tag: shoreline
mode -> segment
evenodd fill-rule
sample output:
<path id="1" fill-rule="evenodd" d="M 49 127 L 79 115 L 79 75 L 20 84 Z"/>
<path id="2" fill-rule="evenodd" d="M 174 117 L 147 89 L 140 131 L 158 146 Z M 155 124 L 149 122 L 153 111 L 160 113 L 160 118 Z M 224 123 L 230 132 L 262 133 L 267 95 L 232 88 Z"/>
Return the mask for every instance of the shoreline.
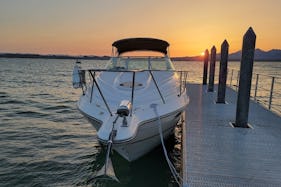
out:
<path id="1" fill-rule="evenodd" d="M 59 55 L 49 55 L 31 54 L 19 54 L 7 53 L 3 53 L 5 54 L 0 54 L 0 58 L 18 58 L 41 59 L 63 59 L 90 60 L 108 60 L 112 57 L 108 56 L 77 56 Z M 174 61 L 203 61 L 203 57 L 199 56 L 197 57 L 171 57 L 171 60 Z M 281 62 L 281 59 L 255 59 L 255 62 Z M 230 59 L 227 60 L 229 61 L 239 61 L 242 59 L 236 58 Z M 216 61 L 218 61 L 221 59 L 219 58 L 218 57 Z"/>

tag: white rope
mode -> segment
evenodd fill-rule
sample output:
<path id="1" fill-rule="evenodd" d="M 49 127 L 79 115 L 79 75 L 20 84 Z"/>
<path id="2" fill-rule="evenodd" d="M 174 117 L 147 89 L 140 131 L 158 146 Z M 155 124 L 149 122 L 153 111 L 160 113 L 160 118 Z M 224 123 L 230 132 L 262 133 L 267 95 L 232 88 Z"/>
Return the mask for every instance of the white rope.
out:
<path id="1" fill-rule="evenodd" d="M 181 186 L 180 181 L 182 182 L 183 180 L 181 176 L 177 172 L 174 166 L 170 160 L 168 156 L 168 155 L 164 142 L 163 134 L 162 129 L 162 125 L 160 117 L 157 110 L 157 104 L 151 104 L 152 109 L 153 108 L 156 115 L 158 119 L 158 124 L 160 137 L 163 150 L 166 160 L 172 174 L 176 181 L 179 186 Z"/>

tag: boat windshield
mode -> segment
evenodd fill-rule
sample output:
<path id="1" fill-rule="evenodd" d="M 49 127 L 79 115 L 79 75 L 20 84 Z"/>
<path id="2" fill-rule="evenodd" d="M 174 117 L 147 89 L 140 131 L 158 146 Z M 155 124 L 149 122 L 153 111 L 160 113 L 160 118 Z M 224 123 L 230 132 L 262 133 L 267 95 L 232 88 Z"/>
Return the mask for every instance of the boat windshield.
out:
<path id="1" fill-rule="evenodd" d="M 169 57 L 165 56 L 165 57 L 127 57 L 121 56 L 123 57 L 112 57 L 109 62 L 107 66 L 107 69 L 114 70 L 155 70 L 170 71 L 175 70 L 175 69 Z"/>

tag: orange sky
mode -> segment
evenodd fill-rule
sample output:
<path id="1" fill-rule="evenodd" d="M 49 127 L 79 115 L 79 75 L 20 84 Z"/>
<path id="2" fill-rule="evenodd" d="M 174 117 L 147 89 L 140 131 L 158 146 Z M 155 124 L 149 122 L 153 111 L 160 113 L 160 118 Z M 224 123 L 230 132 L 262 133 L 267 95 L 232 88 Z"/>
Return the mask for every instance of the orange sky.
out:
<path id="1" fill-rule="evenodd" d="M 0 52 L 9 52 L 55 54 L 86 55 L 110 55 L 112 42 L 119 39 L 130 37 L 153 37 L 167 40 L 170 44 L 170 52 L 171 56 L 193 56 L 198 55 L 207 48 L 211 48 L 214 44 L 220 51 L 220 46 L 224 39 L 227 39 L 230 45 L 230 52 L 240 50 L 242 45 L 242 37 L 249 27 L 252 26 L 257 36 L 256 47 L 266 50 L 277 48 L 281 49 L 281 0 L 176 0 L 174 1 L 166 0 L 52 0 L 0 0 Z"/>

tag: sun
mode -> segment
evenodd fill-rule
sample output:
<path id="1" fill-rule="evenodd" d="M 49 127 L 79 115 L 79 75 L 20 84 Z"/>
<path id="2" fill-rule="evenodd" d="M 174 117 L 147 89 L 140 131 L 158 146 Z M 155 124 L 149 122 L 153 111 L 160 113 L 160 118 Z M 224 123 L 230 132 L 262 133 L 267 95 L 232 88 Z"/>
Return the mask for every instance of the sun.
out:
<path id="1" fill-rule="evenodd" d="M 205 54 L 205 52 L 201 52 L 200 55 L 200 56 L 204 56 Z"/>

